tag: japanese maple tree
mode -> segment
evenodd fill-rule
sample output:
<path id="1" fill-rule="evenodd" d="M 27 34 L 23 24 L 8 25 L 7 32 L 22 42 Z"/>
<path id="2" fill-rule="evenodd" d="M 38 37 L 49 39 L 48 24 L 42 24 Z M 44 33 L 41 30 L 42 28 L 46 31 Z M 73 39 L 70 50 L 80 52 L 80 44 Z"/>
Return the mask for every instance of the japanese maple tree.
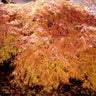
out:
<path id="1" fill-rule="evenodd" d="M 36 85 L 43 86 L 43 90 L 47 91 L 48 92 L 52 91 L 53 89 L 57 89 L 60 83 L 67 84 L 69 84 L 69 79 L 72 78 L 83 81 L 82 87 L 84 88 L 88 88 L 93 90 L 96 91 L 96 59 L 96 16 L 93 15 L 88 12 L 82 7 L 77 4 L 70 1 L 62 0 L 37 0 L 36 2 L 32 2 L 25 4 L 11 4 L 5 5 L 1 4 L 0 7 L 0 13 L 1 11 L 0 19 L 2 16 L 3 24 L 4 25 L 0 25 L 0 28 L 3 27 L 0 31 L 2 38 L 1 40 L 5 40 L 1 46 L 3 49 L 3 45 L 6 46 L 6 42 L 10 42 L 12 43 L 14 47 L 18 49 L 18 54 L 19 55 L 15 56 L 15 59 L 12 63 L 13 66 L 16 66 L 15 70 L 12 72 L 11 76 L 14 76 L 13 80 L 9 81 L 14 85 L 14 84 L 18 87 L 20 87 L 25 90 L 27 86 L 31 87 Z M 1 33 L 4 32 L 8 35 L 2 35 L 5 33 Z M 6 27 L 6 30 L 2 29 Z M 15 38 L 16 36 L 16 41 L 13 37 Z M 3 59 L 3 54 L 2 57 Z"/>

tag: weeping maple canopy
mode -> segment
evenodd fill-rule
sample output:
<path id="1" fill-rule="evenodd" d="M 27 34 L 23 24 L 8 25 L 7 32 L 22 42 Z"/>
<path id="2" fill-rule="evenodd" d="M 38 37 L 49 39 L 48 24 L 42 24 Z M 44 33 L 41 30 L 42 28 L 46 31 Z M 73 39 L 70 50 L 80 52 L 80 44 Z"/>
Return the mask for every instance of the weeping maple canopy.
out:
<path id="1" fill-rule="evenodd" d="M 9 53 L 16 54 L 15 59 L 12 63 L 12 65 L 16 66 L 15 70 L 10 74 L 15 76 L 14 77 L 11 81 L 12 84 L 17 84 L 15 85 L 22 88 L 26 85 L 30 86 L 37 85 L 44 86 L 44 90 L 50 91 L 53 88 L 57 88 L 60 82 L 65 83 L 63 84 L 69 83 L 69 78 L 74 78 L 83 81 L 82 87 L 87 88 L 91 88 L 91 89 L 96 91 L 96 37 L 96 16 L 95 16 L 88 12 L 80 6 L 79 5 L 69 1 L 63 0 L 37 0 L 36 2 L 32 2 L 24 4 L 11 4 L 3 5 L 5 4 L 0 4 L 0 44 L 2 51 L 4 48 L 4 52 L 0 51 L 2 53 L 0 61 L 1 63 L 5 60 L 8 60 L 10 57 Z M 14 52 L 14 50 L 10 52 L 10 47 L 11 45 L 13 49 L 17 49 Z M 9 44 L 7 49 L 7 44 Z"/>

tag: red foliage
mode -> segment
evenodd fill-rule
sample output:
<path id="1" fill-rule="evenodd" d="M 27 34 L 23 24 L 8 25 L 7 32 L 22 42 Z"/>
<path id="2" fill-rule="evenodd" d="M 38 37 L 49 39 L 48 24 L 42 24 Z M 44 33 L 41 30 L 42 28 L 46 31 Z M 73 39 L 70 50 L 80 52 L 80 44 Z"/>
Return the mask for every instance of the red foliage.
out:
<path id="1" fill-rule="evenodd" d="M 31 2 L 26 4 L 11 4 L 5 5 L 1 4 L 0 7 L 0 14 L 4 13 L 0 17 L 2 21 L 2 25 L 0 25 L 1 28 L 0 33 L 2 37 L 1 41 L 2 40 L 4 40 L 3 37 L 6 38 L 6 36 L 5 37 L 3 36 L 4 32 L 11 35 L 7 37 L 9 40 L 10 38 L 9 37 L 14 35 L 17 37 L 17 41 L 15 41 L 15 46 L 19 49 L 19 53 L 15 59 L 17 59 L 12 64 L 17 66 L 12 74 L 16 77 L 11 81 L 14 85 L 14 83 L 18 86 L 23 88 L 24 86 L 25 85 L 32 86 L 33 84 L 40 85 L 44 86 L 44 90 L 50 91 L 53 88 L 57 88 L 60 82 L 67 83 L 69 83 L 69 78 L 75 78 L 85 82 L 81 86 L 90 88 L 96 91 L 96 85 L 95 81 L 96 75 L 96 59 L 95 61 L 96 53 L 96 17 L 93 15 L 91 15 L 85 10 L 80 6 L 64 0 L 39 0 L 35 3 Z M 6 39 L 4 43 L 5 45 L 8 41 Z M 88 79 L 85 78 L 85 76 L 88 76 Z M 6 30 L 2 29 L 6 27 Z M 2 34 L 2 30 L 4 31 Z"/>

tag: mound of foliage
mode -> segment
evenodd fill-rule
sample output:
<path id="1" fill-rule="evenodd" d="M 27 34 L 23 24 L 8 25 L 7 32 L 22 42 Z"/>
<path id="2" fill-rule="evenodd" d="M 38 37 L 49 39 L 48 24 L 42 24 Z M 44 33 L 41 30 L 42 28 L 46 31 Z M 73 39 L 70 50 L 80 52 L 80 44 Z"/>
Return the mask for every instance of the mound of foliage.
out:
<path id="1" fill-rule="evenodd" d="M 80 6 L 76 4 L 69 1 L 63 0 L 37 0 L 36 2 L 32 2 L 25 4 L 7 4 L 9 5 L 0 4 L 0 20 L 2 24 L 0 24 L 0 58 L 0 63 L 10 58 L 11 54 L 15 55 L 15 58 L 13 62 L 12 61 L 12 66 L 16 66 L 15 70 L 12 72 L 11 76 L 15 76 L 14 77 L 10 82 L 12 85 L 16 85 L 17 88 L 21 88 L 26 91 L 26 88 L 32 88 L 35 86 L 39 86 L 40 92 L 53 92 L 51 91 L 56 90 L 59 88 L 60 84 L 70 84 L 70 78 L 73 79 L 80 80 L 82 83 L 82 88 L 87 88 L 96 91 L 96 57 L 96 16 L 93 15 L 88 12 Z M 86 90 L 86 94 L 90 94 L 87 92 Z M 62 95 L 64 92 L 63 90 Z M 81 93 L 83 92 L 82 90 Z"/>

